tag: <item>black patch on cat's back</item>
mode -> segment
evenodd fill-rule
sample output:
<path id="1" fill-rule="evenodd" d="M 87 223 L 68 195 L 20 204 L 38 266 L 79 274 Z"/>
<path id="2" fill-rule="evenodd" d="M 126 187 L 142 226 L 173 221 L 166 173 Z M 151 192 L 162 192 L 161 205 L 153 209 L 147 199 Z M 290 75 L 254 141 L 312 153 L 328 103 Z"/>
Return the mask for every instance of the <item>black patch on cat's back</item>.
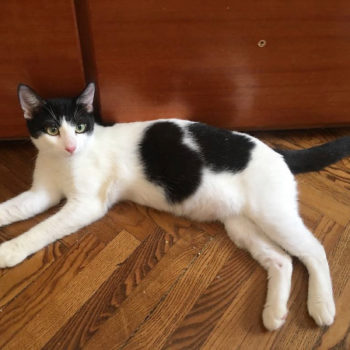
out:
<path id="1" fill-rule="evenodd" d="M 157 184 L 164 188 L 168 199 L 171 203 L 181 202 L 194 193 L 200 185 L 202 172 L 203 162 L 199 154 L 187 146 L 182 142 L 184 135 L 182 128 L 174 123 L 169 121 L 162 121 L 151 125 L 146 131 L 140 144 L 139 149 L 146 177 L 149 181 Z"/>
<path id="2" fill-rule="evenodd" d="M 200 123 L 193 123 L 188 126 L 190 133 L 200 148 L 201 154 L 207 167 L 216 172 L 225 171 L 230 171 L 236 173 L 245 169 L 250 161 L 252 151 L 256 144 L 246 136 L 231 132 L 231 131 L 210 126 Z"/>

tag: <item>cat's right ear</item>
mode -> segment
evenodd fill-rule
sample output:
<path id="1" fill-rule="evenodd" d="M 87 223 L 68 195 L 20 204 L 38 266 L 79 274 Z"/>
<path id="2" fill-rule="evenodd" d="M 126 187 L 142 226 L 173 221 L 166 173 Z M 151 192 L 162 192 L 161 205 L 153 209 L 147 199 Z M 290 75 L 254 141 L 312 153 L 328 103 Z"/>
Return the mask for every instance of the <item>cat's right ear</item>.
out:
<path id="1" fill-rule="evenodd" d="M 93 82 L 89 82 L 79 96 L 77 98 L 77 103 L 83 105 L 87 112 L 91 113 L 92 111 L 93 113 L 93 103 L 95 91 L 95 85 Z"/>
<path id="2" fill-rule="evenodd" d="M 24 84 L 19 84 L 18 87 L 17 91 L 20 104 L 22 109 L 24 113 L 24 118 L 27 119 L 32 119 L 33 117 L 33 113 L 41 106 L 46 102 L 32 89 L 28 86 Z"/>

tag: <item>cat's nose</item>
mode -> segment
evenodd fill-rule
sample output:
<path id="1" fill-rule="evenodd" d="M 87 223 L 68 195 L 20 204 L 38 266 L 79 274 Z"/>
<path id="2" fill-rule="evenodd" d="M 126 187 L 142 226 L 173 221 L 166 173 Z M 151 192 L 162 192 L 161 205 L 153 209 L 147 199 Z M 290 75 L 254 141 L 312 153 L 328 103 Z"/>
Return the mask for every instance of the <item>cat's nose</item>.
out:
<path id="1" fill-rule="evenodd" d="M 67 146 L 65 149 L 66 151 L 72 154 L 73 154 L 76 148 L 76 146 Z"/>

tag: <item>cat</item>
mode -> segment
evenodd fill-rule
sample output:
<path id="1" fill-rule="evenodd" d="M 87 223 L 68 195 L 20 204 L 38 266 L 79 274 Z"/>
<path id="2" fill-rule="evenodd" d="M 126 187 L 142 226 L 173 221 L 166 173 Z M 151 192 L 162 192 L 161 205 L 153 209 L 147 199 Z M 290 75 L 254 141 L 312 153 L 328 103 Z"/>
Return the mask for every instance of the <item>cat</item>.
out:
<path id="1" fill-rule="evenodd" d="M 66 203 L 58 212 L 21 235 L 0 245 L 0 268 L 12 267 L 49 244 L 103 217 L 111 206 L 120 200 L 128 200 L 195 220 L 204 221 L 218 220 L 223 223 L 231 240 L 239 247 L 246 249 L 268 272 L 268 290 L 262 317 L 264 325 L 268 330 L 276 330 L 284 323 L 287 315 L 287 304 L 291 287 L 292 263 L 291 256 L 296 256 L 304 263 L 309 273 L 308 312 L 319 326 L 331 325 L 335 316 L 335 310 L 330 273 L 324 248 L 305 226 L 298 212 L 296 183 L 293 174 L 320 169 L 350 154 L 350 135 L 323 145 L 300 151 L 284 150 L 274 150 L 255 138 L 246 134 L 213 127 L 201 123 L 175 119 L 162 119 L 143 122 L 121 123 L 106 127 L 95 123 L 93 103 L 95 90 L 95 83 L 89 83 L 78 97 L 72 98 L 43 99 L 27 85 L 19 84 L 18 96 L 32 141 L 39 151 L 36 160 L 32 188 L 16 197 L 0 204 L 0 226 L 27 219 L 59 203 L 63 198 L 67 199 Z"/>

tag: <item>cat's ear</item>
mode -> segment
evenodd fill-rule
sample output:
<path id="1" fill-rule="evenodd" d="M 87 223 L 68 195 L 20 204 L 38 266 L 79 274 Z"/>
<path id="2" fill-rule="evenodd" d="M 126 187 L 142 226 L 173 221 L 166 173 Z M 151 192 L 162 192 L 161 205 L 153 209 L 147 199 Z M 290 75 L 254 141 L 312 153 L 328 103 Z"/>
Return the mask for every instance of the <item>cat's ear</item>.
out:
<path id="1" fill-rule="evenodd" d="M 45 102 L 35 91 L 28 86 L 24 84 L 19 84 L 18 87 L 17 91 L 20 104 L 22 109 L 24 113 L 24 118 L 27 119 L 32 119 L 34 111 L 41 107 Z"/>
<path id="2" fill-rule="evenodd" d="M 92 112 L 93 110 L 93 103 L 95 91 L 95 84 L 92 82 L 90 82 L 84 89 L 78 97 L 77 100 L 77 104 L 79 104 L 83 105 L 87 112 Z"/>

